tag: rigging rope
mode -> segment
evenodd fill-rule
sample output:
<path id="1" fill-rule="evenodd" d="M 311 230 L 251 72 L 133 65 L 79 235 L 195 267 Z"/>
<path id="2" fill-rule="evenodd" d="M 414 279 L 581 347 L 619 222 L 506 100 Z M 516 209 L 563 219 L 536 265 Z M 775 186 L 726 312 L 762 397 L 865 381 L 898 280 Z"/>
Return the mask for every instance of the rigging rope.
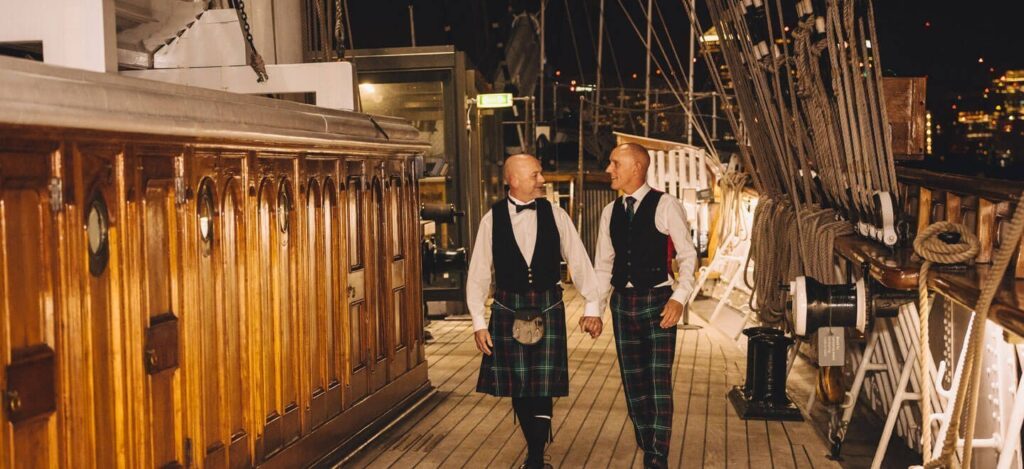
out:
<path id="1" fill-rule="evenodd" d="M 714 146 L 703 123 L 695 117 L 692 110 L 687 109 L 687 116 L 704 143 L 707 150 L 714 158 L 720 159 L 717 150 Z M 653 52 L 653 48 L 646 40 L 626 8 L 622 0 L 618 0 L 621 9 L 640 40 L 647 50 L 651 52 L 651 58 L 657 67 L 663 70 L 669 69 L 671 67 L 665 67 Z M 676 89 L 671 79 L 666 76 L 666 83 L 674 96 L 681 105 L 685 102 L 681 95 L 681 91 Z M 655 40 L 663 56 L 667 59 L 667 55 L 658 35 L 655 35 Z M 646 8 L 641 5 L 641 10 L 646 12 Z M 676 85 L 683 86 L 677 82 Z"/>
<path id="2" fill-rule="evenodd" d="M 921 385 L 921 435 L 922 453 L 925 459 L 931 454 L 932 439 L 931 430 L 931 381 L 930 377 L 931 359 L 929 336 L 929 318 L 932 304 L 928 296 L 928 276 L 932 265 L 936 263 L 947 264 L 964 263 L 974 259 L 980 248 L 980 244 L 976 236 L 964 225 L 944 221 L 931 224 L 919 233 L 914 242 L 914 250 L 924 261 L 921 265 L 918 278 L 919 304 L 918 308 L 920 320 L 919 329 L 919 346 L 917 362 Z M 953 244 L 947 243 L 939 238 L 940 233 L 953 232 L 960 234 L 960 241 Z"/>
<path id="3" fill-rule="evenodd" d="M 570 10 L 568 0 L 562 0 L 565 8 L 565 15 L 569 26 L 571 39 L 580 79 L 583 80 L 585 75 L 584 74 L 580 56 L 577 44 L 575 32 L 573 24 L 573 19 L 570 14 Z"/>
<path id="4" fill-rule="evenodd" d="M 1022 232 L 1024 228 L 1024 192 L 1017 204 L 1013 217 L 1006 227 L 999 247 L 993 257 L 993 262 L 991 267 L 982 279 L 980 296 L 975 307 L 975 323 L 978 327 L 973 328 L 969 337 L 963 370 L 954 403 L 954 407 L 940 455 L 937 459 L 928 461 L 929 454 L 925 454 L 925 469 L 941 467 L 953 467 L 959 433 L 960 421 L 966 406 L 967 412 L 962 463 L 963 467 L 970 467 L 973 447 L 973 440 L 978 402 L 982 353 L 980 351 L 990 307 L 1012 257 L 1020 244 Z M 963 379 L 968 379 L 965 387 Z"/>

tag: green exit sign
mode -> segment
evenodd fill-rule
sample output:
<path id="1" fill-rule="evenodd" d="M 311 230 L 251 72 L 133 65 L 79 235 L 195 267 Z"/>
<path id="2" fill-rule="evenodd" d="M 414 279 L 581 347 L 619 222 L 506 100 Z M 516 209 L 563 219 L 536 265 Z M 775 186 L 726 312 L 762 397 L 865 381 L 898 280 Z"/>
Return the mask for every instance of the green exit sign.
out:
<path id="1" fill-rule="evenodd" d="M 504 108 L 513 106 L 513 95 L 510 93 L 492 93 L 490 94 L 481 94 L 477 95 L 477 106 L 480 108 Z"/>

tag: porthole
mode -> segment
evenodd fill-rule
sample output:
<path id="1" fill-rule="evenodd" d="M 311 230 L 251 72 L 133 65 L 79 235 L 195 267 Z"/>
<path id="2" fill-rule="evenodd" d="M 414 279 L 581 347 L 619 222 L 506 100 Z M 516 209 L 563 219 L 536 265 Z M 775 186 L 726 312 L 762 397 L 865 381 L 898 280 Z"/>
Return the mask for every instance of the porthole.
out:
<path id="1" fill-rule="evenodd" d="M 90 202 L 86 214 L 85 225 L 88 246 L 90 274 L 98 277 L 104 272 L 109 260 L 109 215 L 107 206 L 101 194 L 97 193 Z"/>
<path id="2" fill-rule="evenodd" d="M 278 191 L 277 204 L 277 220 L 279 229 L 283 233 L 287 233 L 289 229 L 289 216 L 292 205 L 290 194 L 290 186 L 287 180 L 283 180 L 280 184 Z"/>
<path id="3" fill-rule="evenodd" d="M 197 200 L 197 221 L 202 254 L 206 256 L 210 255 L 212 249 L 214 234 L 214 213 L 215 215 L 214 203 L 213 182 L 209 179 L 204 179 L 201 183 L 199 188 Z"/>

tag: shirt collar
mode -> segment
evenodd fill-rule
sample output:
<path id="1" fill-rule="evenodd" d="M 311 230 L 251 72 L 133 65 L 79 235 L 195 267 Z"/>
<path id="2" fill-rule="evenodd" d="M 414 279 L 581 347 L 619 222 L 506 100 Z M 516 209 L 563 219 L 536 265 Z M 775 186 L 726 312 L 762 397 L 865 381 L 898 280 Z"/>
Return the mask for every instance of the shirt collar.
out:
<path id="1" fill-rule="evenodd" d="M 517 199 L 509 194 L 508 193 L 507 200 L 508 198 L 508 203 L 513 206 L 518 205 L 525 205 L 531 202 L 525 202 L 524 202 Z M 531 201 L 532 202 L 536 200 L 537 199 L 535 199 Z"/>
<path id="2" fill-rule="evenodd" d="M 651 188 L 647 183 L 644 183 L 635 191 L 631 194 L 624 194 L 623 200 L 624 202 L 626 197 L 632 197 L 636 199 L 638 206 L 648 192 L 650 192 Z"/>

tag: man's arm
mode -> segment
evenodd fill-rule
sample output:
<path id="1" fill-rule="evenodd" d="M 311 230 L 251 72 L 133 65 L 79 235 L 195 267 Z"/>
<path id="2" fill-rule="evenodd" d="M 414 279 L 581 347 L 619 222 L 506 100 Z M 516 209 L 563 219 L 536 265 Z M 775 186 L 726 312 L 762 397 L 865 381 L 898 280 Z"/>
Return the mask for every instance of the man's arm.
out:
<path id="1" fill-rule="evenodd" d="M 661 200 L 657 211 L 656 224 L 659 231 L 670 236 L 676 251 L 675 259 L 678 266 L 679 274 L 670 300 L 662 314 L 663 319 L 661 324 L 663 328 L 674 327 L 684 311 L 694 287 L 694 271 L 697 258 L 697 254 L 690 237 L 684 205 L 676 198 L 665 194 Z"/>
<path id="2" fill-rule="evenodd" d="M 492 215 L 489 211 L 481 220 L 469 265 L 466 284 L 466 302 L 472 319 L 474 331 L 487 330 L 487 325 L 485 318 L 485 303 L 489 295 L 492 281 Z"/>
<path id="3" fill-rule="evenodd" d="M 596 245 L 595 254 L 594 268 L 597 278 L 602 312 L 607 304 L 612 288 L 611 283 L 615 254 L 610 237 L 610 222 L 612 209 L 615 201 L 605 206 L 601 214 L 599 221 L 599 233 Z"/>
<path id="4" fill-rule="evenodd" d="M 604 312 L 611 290 L 611 279 L 614 260 L 614 249 L 611 243 L 609 231 L 611 212 L 615 202 L 613 201 L 605 206 L 599 219 L 599 234 L 596 245 L 595 260 L 595 273 L 597 282 L 599 311 Z M 593 317 L 584 316 L 580 320 L 580 326 L 582 330 L 590 333 L 594 339 L 602 333 L 603 323 L 601 316 Z"/>
<path id="5" fill-rule="evenodd" d="M 583 316 L 590 317 L 600 317 L 601 311 L 598 283 L 592 264 L 578 233 L 567 213 L 557 205 L 554 209 L 557 229 L 559 230 L 561 255 L 567 263 L 574 282 L 579 292 L 587 301 Z"/>

